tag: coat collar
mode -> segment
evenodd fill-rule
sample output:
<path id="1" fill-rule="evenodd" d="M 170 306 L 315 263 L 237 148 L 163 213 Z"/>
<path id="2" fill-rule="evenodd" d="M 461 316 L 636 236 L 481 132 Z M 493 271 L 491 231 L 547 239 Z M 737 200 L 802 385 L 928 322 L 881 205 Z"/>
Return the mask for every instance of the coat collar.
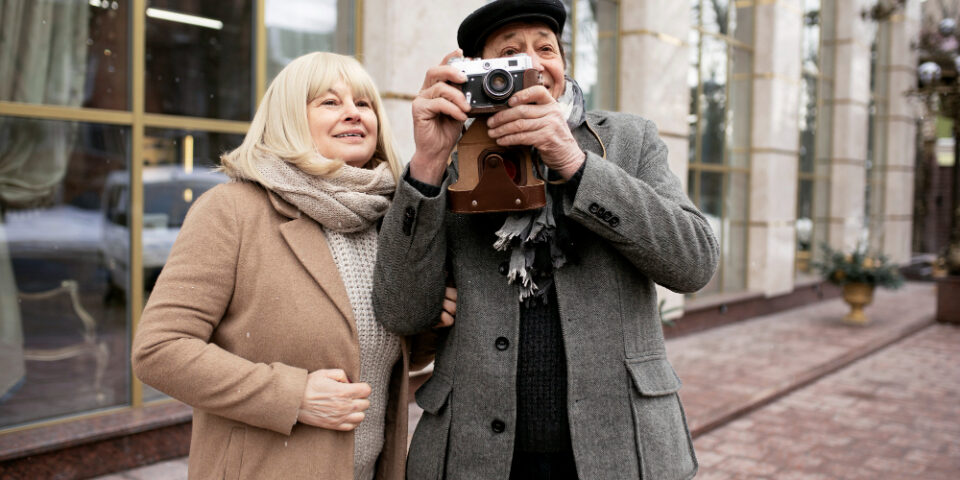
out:
<path id="1" fill-rule="evenodd" d="M 303 215 L 301 211 L 269 190 L 268 197 L 276 211 L 290 220 L 280 225 L 279 229 L 281 234 L 294 254 L 328 297 L 332 300 L 347 323 L 353 337 L 357 339 L 357 332 L 351 305 L 337 266 L 334 260 L 323 230 L 319 224 L 308 216 Z"/>

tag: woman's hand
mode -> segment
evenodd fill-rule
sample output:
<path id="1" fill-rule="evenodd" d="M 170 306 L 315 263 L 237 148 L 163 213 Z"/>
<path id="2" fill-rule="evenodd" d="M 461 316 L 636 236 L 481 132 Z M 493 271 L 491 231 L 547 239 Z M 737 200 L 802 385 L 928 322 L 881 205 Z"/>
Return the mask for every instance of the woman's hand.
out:
<path id="1" fill-rule="evenodd" d="M 448 159 L 460 135 L 463 123 L 467 118 L 466 112 L 471 109 L 461 89 L 448 83 L 462 83 L 466 81 L 465 75 L 456 68 L 447 64 L 450 59 L 462 56 L 462 51 L 458 49 L 445 56 L 441 64 L 430 68 L 427 72 L 421 89 L 412 104 L 414 135 L 416 150 L 410 162 L 410 174 L 413 179 L 436 186 L 441 183 Z"/>
<path id="2" fill-rule="evenodd" d="M 364 412 L 370 405 L 368 398 L 371 393 L 371 387 L 365 383 L 350 383 L 344 371 L 339 369 L 316 370 L 308 374 L 306 387 L 301 404 L 297 421 L 312 426 L 341 431 L 350 431 L 356 428 L 364 418 Z"/>
<path id="3" fill-rule="evenodd" d="M 515 93 L 508 101 L 511 108 L 498 112 L 488 120 L 488 134 L 501 146 L 522 145 L 536 147 L 545 165 L 558 172 L 565 180 L 571 178 L 585 161 L 586 155 L 574 138 L 559 105 L 544 86 L 533 86 Z"/>
<path id="4" fill-rule="evenodd" d="M 452 326 L 455 320 L 457 303 L 457 288 L 449 286 L 445 288 L 445 294 L 442 306 L 440 321 L 434 328 L 443 328 Z"/>

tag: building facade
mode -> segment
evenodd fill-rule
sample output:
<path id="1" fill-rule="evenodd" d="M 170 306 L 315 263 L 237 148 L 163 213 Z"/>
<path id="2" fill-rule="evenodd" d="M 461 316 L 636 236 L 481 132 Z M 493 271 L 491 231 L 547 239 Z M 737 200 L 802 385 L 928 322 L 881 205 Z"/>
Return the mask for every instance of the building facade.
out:
<path id="1" fill-rule="evenodd" d="M 309 51 L 324 50 L 356 55 L 377 80 L 404 159 L 414 152 L 410 108 L 426 70 L 454 48 L 458 22 L 485 1 L 427 2 L 420 0 L 233 0 L 213 3 L 179 0 L 5 0 L 0 3 L 0 460 L 13 461 L 86 441 L 75 425 L 96 422 L 98 437 L 184 422 L 190 412 L 131 377 L 128 350 L 143 306 L 189 206 L 204 191 L 225 179 L 212 171 L 222 153 L 237 146 L 270 79 L 290 60 Z M 783 296 L 815 281 L 810 269 L 821 243 L 848 250 L 861 243 L 902 263 L 911 257 L 913 174 L 917 113 L 907 94 L 916 84 L 916 56 L 910 45 L 919 32 L 921 1 L 913 0 L 880 20 L 867 14 L 878 0 L 565 0 L 570 15 L 564 37 L 569 73 L 583 88 L 589 107 L 634 113 L 653 119 L 669 149 L 669 164 L 713 226 L 721 245 L 722 264 L 714 280 L 702 291 L 687 298 L 661 289 L 665 310 L 682 317 L 684 310 L 739 295 Z"/>

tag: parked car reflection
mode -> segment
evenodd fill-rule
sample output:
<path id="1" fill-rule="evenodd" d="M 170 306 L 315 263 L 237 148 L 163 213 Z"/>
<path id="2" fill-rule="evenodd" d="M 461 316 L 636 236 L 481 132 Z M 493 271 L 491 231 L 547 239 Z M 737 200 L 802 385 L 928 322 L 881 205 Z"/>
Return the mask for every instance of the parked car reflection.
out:
<path id="1" fill-rule="evenodd" d="M 144 205 L 142 239 L 142 256 L 144 272 L 144 286 L 147 291 L 151 290 L 165 262 L 187 212 L 195 199 L 212 187 L 227 180 L 224 174 L 207 169 L 188 172 L 178 165 L 146 166 L 143 171 Z M 107 177 L 102 205 L 102 239 L 100 245 L 112 288 L 126 291 L 129 279 L 129 210 L 130 202 L 129 174 L 125 171 L 116 171 Z"/>

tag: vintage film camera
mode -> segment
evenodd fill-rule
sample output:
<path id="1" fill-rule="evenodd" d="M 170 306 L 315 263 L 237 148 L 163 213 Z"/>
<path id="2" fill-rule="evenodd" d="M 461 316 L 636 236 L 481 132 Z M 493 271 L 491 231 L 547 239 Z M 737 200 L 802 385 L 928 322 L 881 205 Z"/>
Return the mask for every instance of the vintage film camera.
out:
<path id="1" fill-rule="evenodd" d="M 461 87 L 471 107 L 470 116 L 476 118 L 458 142 L 459 176 L 457 182 L 448 187 L 448 205 L 450 210 L 457 213 L 473 213 L 529 210 L 543 207 L 545 203 L 545 189 L 543 181 L 534 174 L 534 153 L 530 147 L 500 147 L 488 135 L 486 121 L 490 114 L 508 108 L 507 100 L 516 92 L 541 83 L 539 72 L 535 69 L 529 56 L 522 54 L 510 57 L 473 60 L 455 59 L 449 63 L 458 68 L 468 77 Z"/>

